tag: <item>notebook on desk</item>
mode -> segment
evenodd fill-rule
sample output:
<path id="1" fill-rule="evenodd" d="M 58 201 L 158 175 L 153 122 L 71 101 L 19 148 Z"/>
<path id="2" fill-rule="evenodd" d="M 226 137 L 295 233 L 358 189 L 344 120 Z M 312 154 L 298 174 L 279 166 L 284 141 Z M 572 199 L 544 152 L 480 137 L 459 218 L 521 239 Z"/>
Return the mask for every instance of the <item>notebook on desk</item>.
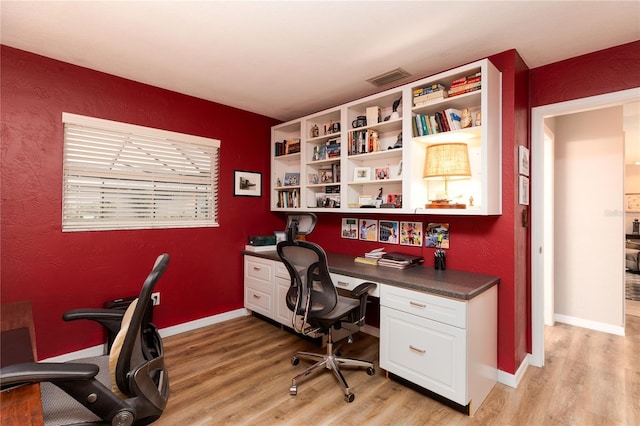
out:
<path id="1" fill-rule="evenodd" d="M 391 252 L 383 254 L 382 259 L 386 259 L 401 262 L 407 262 L 410 264 L 418 264 L 423 263 L 424 259 L 422 256 L 411 255 L 399 252 Z"/>

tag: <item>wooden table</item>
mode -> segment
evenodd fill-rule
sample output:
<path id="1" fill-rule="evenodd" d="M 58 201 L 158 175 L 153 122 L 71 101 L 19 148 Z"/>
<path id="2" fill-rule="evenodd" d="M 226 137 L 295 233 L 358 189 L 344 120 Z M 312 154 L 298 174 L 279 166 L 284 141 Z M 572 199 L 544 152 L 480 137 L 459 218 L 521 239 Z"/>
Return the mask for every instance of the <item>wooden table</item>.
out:
<path id="1" fill-rule="evenodd" d="M 37 359 L 37 353 L 34 327 L 31 306 L 30 302 L 18 302 L 0 305 L 0 333 L 2 333 L 2 353 L 3 365 L 6 360 L 14 362 L 30 362 Z M 39 384 L 29 384 L 8 389 L 0 392 L 0 426 L 23 426 L 28 425 L 39 426 L 43 425 L 42 407 Z"/>

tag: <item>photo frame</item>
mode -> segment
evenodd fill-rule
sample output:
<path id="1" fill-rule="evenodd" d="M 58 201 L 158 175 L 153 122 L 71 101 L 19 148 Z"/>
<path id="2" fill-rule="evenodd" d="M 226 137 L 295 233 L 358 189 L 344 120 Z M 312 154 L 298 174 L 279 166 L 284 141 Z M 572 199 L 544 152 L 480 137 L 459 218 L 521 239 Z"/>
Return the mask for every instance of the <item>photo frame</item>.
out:
<path id="1" fill-rule="evenodd" d="M 519 204 L 522 205 L 529 205 L 529 178 L 524 176 L 519 176 Z"/>
<path id="2" fill-rule="evenodd" d="M 380 220 L 378 224 L 378 241 L 380 242 L 392 244 L 398 244 L 399 240 L 399 221 L 394 221 Z"/>
<path id="3" fill-rule="evenodd" d="M 529 150 L 525 146 L 519 145 L 519 153 L 518 157 L 519 161 L 519 175 L 529 176 L 530 161 L 529 160 Z"/>
<path id="4" fill-rule="evenodd" d="M 420 247 L 422 244 L 423 231 L 422 230 L 423 225 L 422 222 L 409 222 L 402 221 L 400 224 L 400 245 L 415 246 Z"/>
<path id="5" fill-rule="evenodd" d="M 375 169 L 375 180 L 385 180 L 390 179 L 390 169 L 387 165 L 386 167 L 379 167 Z"/>
<path id="6" fill-rule="evenodd" d="M 377 227 L 378 225 L 378 220 L 363 219 L 359 219 L 359 239 L 367 241 L 377 241 L 378 235 Z"/>
<path id="7" fill-rule="evenodd" d="M 640 193 L 629 193 L 625 194 L 625 211 L 628 212 L 640 212 Z"/>
<path id="8" fill-rule="evenodd" d="M 371 179 L 371 168 L 367 167 L 355 167 L 354 172 L 354 179 L 353 177 L 354 182 L 359 182 L 370 181 Z"/>
<path id="9" fill-rule="evenodd" d="M 262 173 L 242 170 L 234 170 L 234 196 L 242 196 L 261 197 L 262 193 Z"/>
<path id="10" fill-rule="evenodd" d="M 440 235 L 441 239 L 440 244 L 442 249 L 450 249 L 449 238 L 450 232 L 450 228 L 448 223 L 429 223 L 426 225 L 425 236 L 425 247 L 438 247 L 438 238 Z"/>
<path id="11" fill-rule="evenodd" d="M 341 237 L 349 239 L 358 239 L 358 218 L 342 218 Z"/>

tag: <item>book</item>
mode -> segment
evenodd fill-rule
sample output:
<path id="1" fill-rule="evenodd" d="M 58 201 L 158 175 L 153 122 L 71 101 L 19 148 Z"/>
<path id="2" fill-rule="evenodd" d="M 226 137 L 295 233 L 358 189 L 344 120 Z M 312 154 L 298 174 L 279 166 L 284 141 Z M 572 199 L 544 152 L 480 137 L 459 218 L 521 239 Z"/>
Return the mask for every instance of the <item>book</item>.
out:
<path id="1" fill-rule="evenodd" d="M 378 259 L 373 258 L 361 257 L 359 256 L 354 259 L 355 264 L 356 263 L 366 264 L 373 265 L 378 265 Z"/>
<path id="2" fill-rule="evenodd" d="M 420 96 L 426 94 L 435 92 L 445 90 L 445 86 L 439 83 L 434 83 L 434 84 L 427 86 L 426 86 L 419 88 L 413 89 L 412 93 L 414 97 Z"/>
<path id="3" fill-rule="evenodd" d="M 382 257 L 385 261 L 396 262 L 404 263 L 402 262 L 413 264 L 420 264 L 424 262 L 424 257 L 420 256 L 412 255 L 400 252 L 390 252 L 388 253 L 384 253 Z"/>

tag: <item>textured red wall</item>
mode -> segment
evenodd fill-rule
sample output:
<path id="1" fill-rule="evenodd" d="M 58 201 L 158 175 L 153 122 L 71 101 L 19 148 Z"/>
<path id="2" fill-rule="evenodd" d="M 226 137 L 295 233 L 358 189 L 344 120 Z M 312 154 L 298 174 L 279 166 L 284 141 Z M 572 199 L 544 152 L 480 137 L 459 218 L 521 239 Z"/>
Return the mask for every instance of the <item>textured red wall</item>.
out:
<path id="1" fill-rule="evenodd" d="M 155 309 L 155 322 L 161 328 L 243 307 L 242 258 L 240 252 L 248 235 L 271 233 L 284 227 L 282 219 L 270 213 L 268 195 L 270 127 L 279 122 L 270 118 L 97 72 L 11 48 L 1 46 L 1 197 L 2 201 L 0 239 L 1 261 L 0 291 L 3 303 L 29 299 L 33 306 L 39 358 L 46 358 L 102 343 L 102 332 L 99 326 L 86 322 L 63 323 L 61 316 L 65 310 L 80 307 L 101 307 L 104 301 L 137 293 L 156 256 L 164 251 L 171 255 L 170 265 L 156 288 L 161 294 L 161 305 Z M 221 139 L 221 158 L 219 227 L 211 228 L 61 233 L 61 219 L 63 111 L 212 138 Z M 263 197 L 233 197 L 233 169 L 263 172 Z"/>
<path id="2" fill-rule="evenodd" d="M 630 43 L 568 59 L 531 70 L 531 107 L 535 107 L 609 93 L 633 88 L 640 87 L 640 40 Z"/>

